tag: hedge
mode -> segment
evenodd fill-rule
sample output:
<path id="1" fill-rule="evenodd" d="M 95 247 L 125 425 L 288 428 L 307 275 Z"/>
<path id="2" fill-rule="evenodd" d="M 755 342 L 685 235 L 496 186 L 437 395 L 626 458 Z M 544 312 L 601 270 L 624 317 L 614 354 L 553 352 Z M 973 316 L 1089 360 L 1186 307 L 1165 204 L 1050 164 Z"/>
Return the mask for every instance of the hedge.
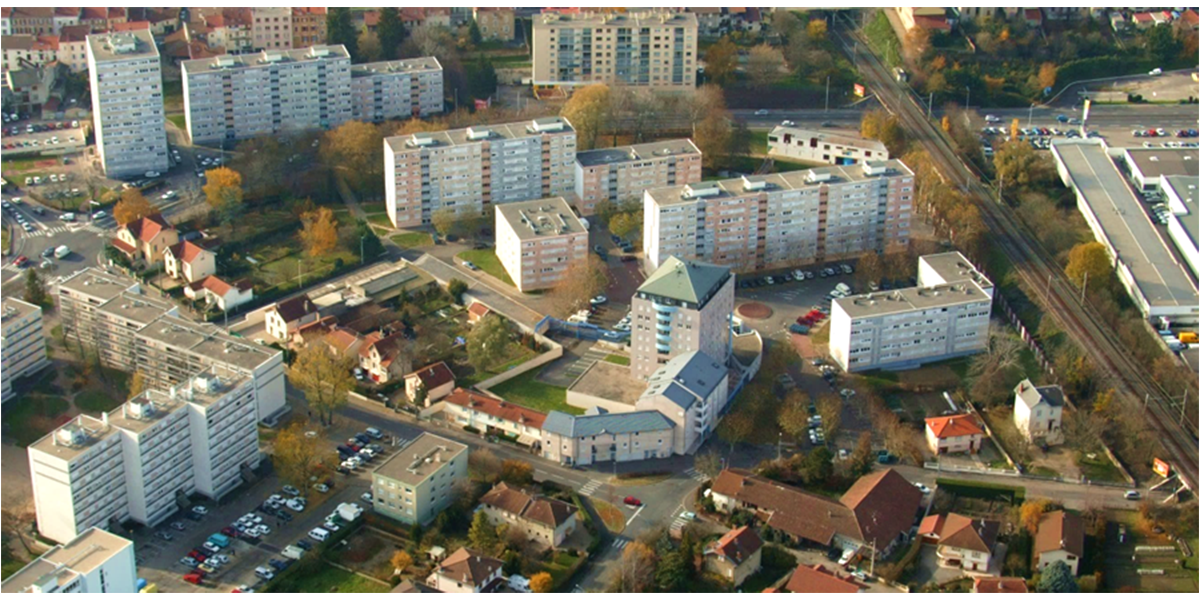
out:
<path id="1" fill-rule="evenodd" d="M 989 500 L 1001 499 L 1016 504 L 1024 501 L 1026 493 L 1024 487 L 963 480 L 939 478 L 936 482 L 939 489 L 959 496 Z"/>
<path id="2" fill-rule="evenodd" d="M 326 541 L 318 544 L 311 550 L 305 553 L 303 557 L 290 565 L 285 571 L 278 573 L 276 577 L 267 583 L 261 591 L 265 593 L 278 592 L 284 593 L 302 591 L 287 589 L 291 579 L 298 574 L 306 574 L 325 569 L 334 568 L 324 564 L 324 552 L 328 549 L 333 548 L 339 543 L 358 531 L 365 524 L 365 518 L 360 518 L 352 522 L 345 524 L 337 532 L 332 532 Z"/>

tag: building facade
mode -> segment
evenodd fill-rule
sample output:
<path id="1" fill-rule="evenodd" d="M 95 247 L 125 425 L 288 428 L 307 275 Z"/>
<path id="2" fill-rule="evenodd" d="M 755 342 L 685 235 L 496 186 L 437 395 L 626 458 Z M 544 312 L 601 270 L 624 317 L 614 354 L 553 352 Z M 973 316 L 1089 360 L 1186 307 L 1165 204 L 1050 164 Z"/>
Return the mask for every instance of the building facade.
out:
<path id="1" fill-rule="evenodd" d="M 407 445 L 398 450 L 372 472 L 373 509 L 378 513 L 407 524 L 427 524 L 455 499 L 456 487 L 467 481 L 468 446 L 428 433 L 424 433 Z"/>
<path id="2" fill-rule="evenodd" d="M 190 283 L 198 281 L 216 272 L 216 253 L 190 241 L 185 241 L 173 246 L 169 246 L 163 251 L 164 269 L 169 276 Z"/>
<path id="3" fill-rule="evenodd" d="M 582 215 L 592 215 L 598 203 L 606 200 L 615 203 L 640 200 L 645 190 L 660 187 L 682 185 L 699 182 L 702 178 L 702 153 L 689 138 L 586 151 L 577 153 L 575 165 L 575 204 Z"/>
<path id="4" fill-rule="evenodd" d="M 273 50 L 291 50 L 293 41 L 292 9 L 287 7 L 255 7 L 251 9 L 252 19 L 252 26 L 253 46 L 256 51 Z"/>
<path id="5" fill-rule="evenodd" d="M 961 453 L 974 454 L 978 453 L 981 449 L 984 436 L 984 431 L 977 421 L 975 416 L 968 414 L 953 415 L 925 418 L 925 437 L 930 452 L 937 455 Z"/>
<path id="6" fill-rule="evenodd" d="M 460 388 L 445 396 L 445 405 L 444 412 L 446 421 L 463 428 L 470 428 L 487 435 L 501 435 L 511 438 L 519 444 L 533 448 L 540 446 L 542 435 L 542 427 L 546 419 L 546 414 L 487 395 L 469 391 Z"/>
<path id="7" fill-rule="evenodd" d="M 872 140 L 846 132 L 826 132 L 793 127 L 775 126 L 768 135 L 768 154 L 774 157 L 796 159 L 804 162 L 837 165 L 858 164 L 869 161 L 885 161 L 889 159 L 889 154 L 885 145 L 877 140 Z"/>
<path id="8" fill-rule="evenodd" d="M 504 579 L 503 562 L 497 559 L 463 546 L 441 562 L 427 578 L 426 585 L 441 593 L 482 593 L 495 592 Z"/>
<path id="9" fill-rule="evenodd" d="M 89 71 L 96 149 L 106 176 L 110 178 L 140 177 L 149 172 L 165 172 L 169 167 L 163 103 L 163 90 L 159 52 L 149 30 L 141 29 L 118 33 L 91 35 L 87 37 L 87 59 Z"/>
<path id="10" fill-rule="evenodd" d="M 513 8 L 507 7 L 472 7 L 472 16 L 479 29 L 483 40 L 507 42 L 513 40 L 515 33 L 515 14 Z"/>
<path id="11" fill-rule="evenodd" d="M 975 519 L 954 513 L 931 515 L 923 519 L 918 531 L 924 543 L 935 545 L 938 565 L 947 568 L 957 568 L 970 572 L 985 573 L 989 571 L 996 546 L 1000 525 L 998 521 Z"/>
<path id="12" fill-rule="evenodd" d="M 454 210 L 462 216 L 481 214 L 491 205 L 565 195 L 573 191 L 576 135 L 569 121 L 561 117 L 547 117 L 526 122 L 472 127 L 464 129 L 387 138 L 384 145 L 386 202 L 389 216 L 395 227 L 415 227 L 430 223 L 432 214 L 442 208 Z"/>
<path id="13" fill-rule="evenodd" d="M 570 269 L 582 267 L 588 259 L 588 232 L 562 196 L 544 199 L 498 205 L 495 210 L 495 254 L 513 281 L 516 288 L 522 292 L 552 288 L 562 282 Z"/>
<path id="14" fill-rule="evenodd" d="M 729 581 L 736 587 L 741 586 L 745 579 L 760 569 L 763 541 L 754 530 L 747 526 L 742 526 L 731 530 L 717 540 L 710 543 L 703 550 L 704 571 L 715 573 Z"/>
<path id="15" fill-rule="evenodd" d="M 3 65 L 6 70 L 43 66 L 59 59 L 61 42 L 59 36 L 45 35 L 40 36 L 26 35 L 4 36 L 0 41 L 0 47 L 3 51 Z"/>
<path id="16" fill-rule="evenodd" d="M 720 364 L 726 364 L 731 353 L 730 321 L 733 313 L 735 278 L 728 268 L 670 257 L 640 286 L 631 301 L 632 314 L 631 371 L 634 377 L 645 380 L 674 357 L 696 351 L 702 352 Z"/>
<path id="17" fill-rule="evenodd" d="M 443 112 L 444 99 L 443 68 L 435 57 L 419 58 L 352 65 L 350 82 L 351 100 L 351 117 L 356 120 L 371 122 L 380 122 L 391 119 L 404 119 L 427 116 Z"/>
<path id="18" fill-rule="evenodd" d="M 608 461 L 622 462 L 670 457 L 673 451 L 674 423 L 657 411 L 650 410 L 610 414 L 597 411 L 578 416 L 551 410 L 542 426 L 541 454 L 545 458 L 562 464 L 583 466 Z"/>
<path id="19" fill-rule="evenodd" d="M 15 398 L 11 384 L 18 379 L 35 373 L 49 364 L 46 346 L 41 307 L 31 304 L 19 299 L 10 297 L 2 299 L 2 332 L 0 339 L 0 361 L 2 361 L 0 388 L 0 403 L 6 403 Z"/>
<path id="20" fill-rule="evenodd" d="M 577 528 L 576 507 L 563 501 L 532 494 L 500 482 L 481 498 L 478 510 L 483 512 L 494 526 L 506 525 L 511 528 L 516 528 L 524 533 L 527 540 L 553 548 L 560 546 Z"/>
<path id="21" fill-rule="evenodd" d="M 96 527 L 85 531 L 67 542 L 52 547 L 3 581 L 0 588 L 4 594 L 27 593 L 123 593 L 134 594 L 138 592 L 134 544 L 129 540 Z"/>
<path id="22" fill-rule="evenodd" d="M 1014 390 L 1015 400 L 1013 414 L 1014 424 L 1019 432 L 1031 442 L 1039 441 L 1048 444 L 1056 444 L 1063 442 L 1063 413 L 1065 402 L 1065 396 L 1061 386 L 1054 385 L 1046 386 L 1035 386 L 1026 378 Z"/>
<path id="23" fill-rule="evenodd" d="M 1034 537 L 1033 557 L 1036 570 L 1041 572 L 1054 563 L 1060 561 L 1067 565 L 1073 575 L 1078 575 L 1079 564 L 1086 549 L 1085 542 L 1085 528 L 1083 520 L 1079 515 L 1061 510 L 1043 514 L 1039 521 L 1037 533 Z"/>
<path id="24" fill-rule="evenodd" d="M 326 43 L 327 31 L 327 9 L 323 7 L 291 7 L 292 48 L 302 48 Z"/>
<path id="25" fill-rule="evenodd" d="M 698 350 L 674 357 L 648 378 L 648 386 L 636 403 L 637 410 L 656 410 L 675 423 L 673 442 L 673 453 L 678 454 L 691 454 L 713 432 L 729 401 L 729 367 Z"/>

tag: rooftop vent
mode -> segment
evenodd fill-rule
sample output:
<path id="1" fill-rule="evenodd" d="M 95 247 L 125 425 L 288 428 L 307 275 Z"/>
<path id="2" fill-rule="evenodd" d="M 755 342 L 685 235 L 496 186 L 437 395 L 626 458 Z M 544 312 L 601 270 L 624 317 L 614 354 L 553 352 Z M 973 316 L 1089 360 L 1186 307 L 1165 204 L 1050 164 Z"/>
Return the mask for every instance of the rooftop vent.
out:
<path id="1" fill-rule="evenodd" d="M 212 68 L 217 69 L 226 68 L 230 68 L 236 65 L 237 61 L 237 57 L 230 55 L 222 55 L 215 57 Z"/>
<path id="2" fill-rule="evenodd" d="M 434 144 L 434 140 L 433 136 L 427 133 L 413 133 L 409 141 L 409 146 L 422 147 L 431 146 Z"/>
<path id="3" fill-rule="evenodd" d="M 862 170 L 864 175 L 871 176 L 886 175 L 889 170 L 886 162 L 882 161 L 870 161 L 863 163 Z"/>
<path id="4" fill-rule="evenodd" d="M 714 182 L 704 182 L 706 183 L 689 184 L 684 187 L 684 197 L 691 198 L 712 197 L 720 194 L 721 188 Z"/>
<path id="5" fill-rule="evenodd" d="M 128 54 L 136 51 L 137 47 L 137 38 L 132 34 L 111 34 L 106 38 L 105 47 L 111 52 L 115 54 Z"/>
<path id="6" fill-rule="evenodd" d="M 267 63 L 274 63 L 282 61 L 284 57 L 283 53 L 277 52 L 272 52 L 264 51 L 262 56 L 261 61 Z"/>
<path id="7" fill-rule="evenodd" d="M 469 127 L 467 130 L 467 138 L 470 140 L 479 140 L 488 139 L 491 135 L 491 130 L 485 127 Z"/>
<path id="8" fill-rule="evenodd" d="M 330 56 L 331 52 L 329 48 L 325 46 L 312 46 L 309 52 L 309 56 L 313 58 L 322 58 Z"/>
<path id="9" fill-rule="evenodd" d="M 825 171 L 810 170 L 805 177 L 805 181 L 809 183 L 813 183 L 828 182 L 832 180 L 832 173 Z"/>
<path id="10" fill-rule="evenodd" d="M 531 127 L 533 131 L 542 133 L 549 132 L 559 132 L 565 130 L 565 124 L 563 120 L 551 117 L 549 118 L 533 119 Z"/>
<path id="11" fill-rule="evenodd" d="M 60 428 L 56 435 L 57 442 L 71 447 L 77 447 L 87 443 L 89 437 L 87 431 L 77 423 L 73 423 Z"/>
<path id="12" fill-rule="evenodd" d="M 147 400 L 135 400 L 128 403 L 127 408 L 127 413 L 131 418 L 139 420 L 144 420 L 153 418 L 157 413 L 157 408 L 153 403 Z"/>
<path id="13" fill-rule="evenodd" d="M 769 183 L 765 180 L 760 179 L 756 180 L 752 179 L 748 176 L 743 176 L 742 178 L 743 186 L 746 191 L 759 191 L 767 189 L 769 187 Z"/>

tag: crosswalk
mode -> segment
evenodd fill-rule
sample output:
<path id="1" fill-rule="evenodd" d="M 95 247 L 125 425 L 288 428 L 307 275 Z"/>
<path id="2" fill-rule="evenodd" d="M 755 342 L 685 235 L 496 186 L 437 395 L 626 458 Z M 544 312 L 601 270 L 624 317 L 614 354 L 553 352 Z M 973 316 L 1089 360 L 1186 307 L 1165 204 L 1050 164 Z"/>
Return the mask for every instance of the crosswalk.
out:
<path id="1" fill-rule="evenodd" d="M 595 479 L 591 479 L 584 486 L 579 489 L 580 495 L 591 497 L 605 482 Z"/>
<path id="2" fill-rule="evenodd" d="M 698 471 L 694 468 L 690 468 L 682 472 L 690 478 L 694 480 L 702 483 L 708 480 L 709 477 Z"/>
<path id="3" fill-rule="evenodd" d="M 57 225 L 43 229 L 37 228 L 32 232 L 25 232 L 23 235 L 30 238 L 37 237 L 52 237 L 59 233 L 85 231 L 98 234 L 102 234 L 104 230 L 97 226 L 89 224 L 83 225 Z"/>
<path id="4" fill-rule="evenodd" d="M 673 532 L 680 531 L 685 527 L 689 520 L 683 517 L 681 512 L 681 515 L 676 517 L 672 522 L 669 530 Z"/>
<path id="5" fill-rule="evenodd" d="M 395 436 L 393 436 L 391 440 L 391 445 L 398 448 L 404 446 L 408 444 L 408 440 L 406 438 Z"/>
<path id="6" fill-rule="evenodd" d="M 612 540 L 611 546 L 615 549 L 620 550 L 624 548 L 631 540 L 623 537 L 617 536 Z"/>

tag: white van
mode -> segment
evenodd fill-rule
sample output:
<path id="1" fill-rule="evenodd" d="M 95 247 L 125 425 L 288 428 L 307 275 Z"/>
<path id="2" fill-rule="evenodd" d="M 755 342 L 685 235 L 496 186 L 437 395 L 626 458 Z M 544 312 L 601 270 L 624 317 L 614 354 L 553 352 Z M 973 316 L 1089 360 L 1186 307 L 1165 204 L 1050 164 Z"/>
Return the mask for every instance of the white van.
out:
<path id="1" fill-rule="evenodd" d="M 294 560 L 299 560 L 305 553 L 304 549 L 295 545 L 289 545 L 282 550 L 281 554 L 286 558 Z"/>
<path id="2" fill-rule="evenodd" d="M 61 245 L 56 248 L 55 253 L 55 257 L 60 259 L 70 255 L 71 251 L 69 247 L 65 245 Z"/>
<path id="3" fill-rule="evenodd" d="M 72 212 L 68 212 L 60 216 L 60 220 L 68 222 L 72 222 L 75 221 L 76 215 Z"/>
<path id="4" fill-rule="evenodd" d="M 329 531 L 321 527 L 317 527 L 310 531 L 308 534 L 309 537 L 319 542 L 323 542 L 327 540 L 329 536 Z"/>
<path id="5" fill-rule="evenodd" d="M 376 440 L 382 439 L 382 432 L 376 428 L 372 427 L 365 428 L 365 433 L 370 437 Z"/>
<path id="6" fill-rule="evenodd" d="M 844 294 L 851 294 L 851 288 L 847 284 L 843 283 L 838 283 L 835 287 L 836 290 L 841 292 Z"/>
<path id="7" fill-rule="evenodd" d="M 271 567 L 260 566 L 255 569 L 255 575 L 263 579 L 269 580 L 273 578 L 276 572 Z"/>

